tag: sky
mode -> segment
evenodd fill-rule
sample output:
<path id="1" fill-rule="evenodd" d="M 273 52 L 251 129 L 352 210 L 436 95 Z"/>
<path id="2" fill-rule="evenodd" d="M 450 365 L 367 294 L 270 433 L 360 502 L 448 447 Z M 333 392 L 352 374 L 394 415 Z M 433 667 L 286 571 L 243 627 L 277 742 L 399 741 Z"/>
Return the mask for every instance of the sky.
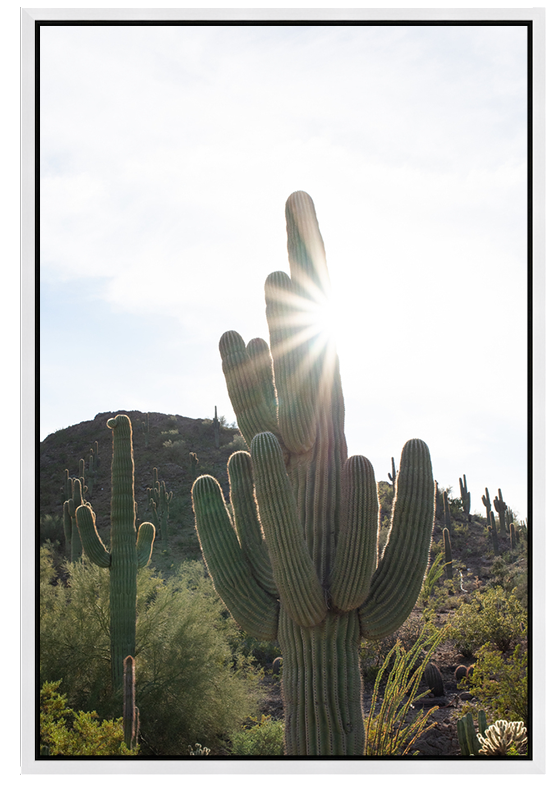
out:
<path id="1" fill-rule="evenodd" d="M 268 339 L 263 288 L 268 273 L 288 269 L 284 207 L 290 193 L 301 188 L 313 197 L 325 246 L 333 290 L 335 324 L 346 408 L 346 433 L 350 454 L 362 453 L 373 462 L 377 479 L 385 480 L 407 439 L 418 437 L 429 443 L 436 481 L 459 496 L 459 478 L 466 473 L 474 510 L 484 514 L 481 498 L 486 486 L 493 498 L 498 489 L 521 520 L 527 515 L 527 89 L 525 28 L 500 26 L 258 26 L 41 27 L 41 150 L 40 439 L 58 429 L 121 409 L 212 418 L 215 404 L 230 423 L 234 418 L 221 368 L 217 342 L 224 330 L 237 329 L 246 341 L 257 336 Z"/>

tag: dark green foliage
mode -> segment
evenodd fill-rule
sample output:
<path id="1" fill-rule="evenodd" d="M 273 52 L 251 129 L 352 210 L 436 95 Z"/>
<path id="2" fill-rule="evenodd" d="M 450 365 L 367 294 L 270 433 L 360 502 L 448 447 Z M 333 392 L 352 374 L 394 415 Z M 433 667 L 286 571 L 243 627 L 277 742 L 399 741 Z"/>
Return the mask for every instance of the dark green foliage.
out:
<path id="1" fill-rule="evenodd" d="M 527 721 L 529 692 L 528 685 L 528 657 L 524 644 L 517 644 L 513 651 L 507 654 L 502 653 L 492 644 L 488 642 L 477 651 L 474 670 L 469 676 L 469 689 L 474 697 L 474 705 L 486 709 L 492 721 L 499 719 Z"/>
<path id="2" fill-rule="evenodd" d="M 486 643 L 491 643 L 504 653 L 513 645 L 525 638 L 527 626 L 527 612 L 518 598 L 515 590 L 508 594 L 498 586 L 482 592 L 478 591 L 471 595 L 469 601 L 464 603 L 456 610 L 451 621 L 450 635 L 463 656 L 469 656 Z"/>
<path id="3" fill-rule="evenodd" d="M 231 754 L 242 756 L 284 756 L 284 723 L 279 720 L 273 720 L 270 716 L 262 715 L 259 721 L 256 716 L 251 716 L 249 724 L 243 726 L 242 730 L 234 733 L 231 738 Z"/>

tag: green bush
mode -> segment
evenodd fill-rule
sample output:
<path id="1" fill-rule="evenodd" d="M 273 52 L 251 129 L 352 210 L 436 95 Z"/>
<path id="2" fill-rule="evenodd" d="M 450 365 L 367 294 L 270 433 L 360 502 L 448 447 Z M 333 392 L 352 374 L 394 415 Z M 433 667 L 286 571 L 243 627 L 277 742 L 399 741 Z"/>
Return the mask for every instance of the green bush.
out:
<path id="1" fill-rule="evenodd" d="M 136 668 L 136 703 L 140 711 L 142 755 L 185 755 L 195 742 L 216 750 L 257 707 L 258 694 L 256 677 L 249 660 L 240 651 L 240 632 L 218 599 L 200 564 L 187 562 L 166 582 L 149 568 L 138 571 Z M 108 603 L 109 573 L 84 560 L 67 566 L 69 578 L 67 587 L 49 582 L 49 553 L 41 553 L 42 572 L 40 612 L 41 623 L 40 660 L 41 681 L 62 679 L 61 686 L 72 706 L 86 711 L 95 710 L 105 717 L 115 716 L 122 708 L 115 708 L 110 689 L 110 651 Z"/>
<path id="2" fill-rule="evenodd" d="M 469 602 L 464 602 L 455 612 L 451 621 L 450 637 L 464 656 L 470 656 L 484 644 L 492 642 L 500 651 L 505 652 L 514 644 L 522 640 L 526 636 L 527 612 L 518 597 L 516 589 L 507 594 L 500 585 L 485 591 L 477 591 L 472 594 Z"/>
<path id="3" fill-rule="evenodd" d="M 99 720 L 96 712 L 77 712 L 68 707 L 65 696 L 58 693 L 60 681 L 43 683 L 40 693 L 40 738 L 41 748 L 48 747 L 48 755 L 53 756 L 61 755 L 82 756 L 88 755 L 99 756 L 122 755 L 131 756 L 137 754 L 125 746 L 123 735 L 122 718 L 111 720 Z"/>
<path id="4" fill-rule="evenodd" d="M 284 723 L 279 720 L 273 720 L 270 716 L 262 715 L 259 721 L 253 715 L 250 719 L 252 724 L 244 726 L 242 730 L 233 734 L 231 738 L 231 754 L 247 756 L 279 756 L 284 755 Z"/>
<path id="5" fill-rule="evenodd" d="M 512 654 L 507 657 L 489 644 L 484 644 L 476 654 L 476 659 L 472 676 L 468 681 L 467 688 L 475 697 L 475 706 L 466 706 L 465 711 L 477 706 L 484 709 L 491 723 L 499 719 L 527 722 L 528 700 L 527 652 L 522 645 L 517 645 Z"/>

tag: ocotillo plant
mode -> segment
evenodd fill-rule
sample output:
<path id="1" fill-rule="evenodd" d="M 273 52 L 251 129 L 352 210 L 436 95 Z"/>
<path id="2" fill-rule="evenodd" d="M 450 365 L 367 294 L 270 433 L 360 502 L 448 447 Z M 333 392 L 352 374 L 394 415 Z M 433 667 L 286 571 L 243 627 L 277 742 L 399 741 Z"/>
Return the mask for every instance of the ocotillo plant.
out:
<path id="1" fill-rule="evenodd" d="M 500 528 L 500 534 L 503 534 L 509 530 L 506 524 L 506 520 L 507 504 L 504 502 L 501 490 L 499 487 L 498 492 L 498 496 L 494 498 L 494 508 L 498 514 L 499 518 Z"/>
<path id="2" fill-rule="evenodd" d="M 216 448 L 219 449 L 220 445 L 220 423 L 219 419 L 217 415 L 217 408 L 215 405 L 215 412 L 213 420 L 214 439 Z"/>
<path id="3" fill-rule="evenodd" d="M 76 518 L 85 553 L 97 566 L 110 569 L 110 625 L 112 685 L 115 693 L 122 689 L 124 658 L 135 653 L 137 570 L 150 561 L 155 533 L 154 526 L 148 522 L 142 523 L 136 533 L 136 513 L 134 495 L 134 467 L 131 423 L 129 417 L 120 414 L 108 420 L 107 425 L 112 431 L 113 438 L 111 488 L 111 540 L 110 551 L 105 547 L 97 532 L 94 513 L 89 505 L 84 504 L 76 509 Z"/>
<path id="4" fill-rule="evenodd" d="M 359 638 L 381 639 L 399 628 L 415 605 L 427 566 L 434 518 L 434 484 L 428 447 L 417 438 L 404 444 L 396 485 L 389 538 L 382 554 L 378 554 L 378 496 L 372 464 L 361 455 L 348 458 L 344 430 L 344 408 L 336 349 L 316 323 L 329 283 L 323 244 L 311 198 L 301 191 L 290 196 L 286 206 L 290 277 L 281 271 L 269 275 L 265 285 L 271 351 L 261 338 L 247 344 L 234 330 L 222 335 L 220 349 L 228 390 L 241 433 L 252 451 L 233 453 L 228 464 L 233 520 L 229 515 L 221 489 L 213 476 L 199 476 L 192 490 L 197 529 L 204 558 L 216 589 L 238 623 L 257 639 L 278 640 L 283 658 L 282 686 L 285 710 L 285 751 L 287 755 L 363 755 L 365 739 L 362 714 Z"/>
<path id="5" fill-rule="evenodd" d="M 467 488 L 466 476 L 464 473 L 463 479 L 459 478 L 460 492 L 463 510 L 466 516 L 466 521 L 469 522 L 471 518 L 470 513 L 471 497 L 470 493 Z"/>
<path id="6" fill-rule="evenodd" d="M 453 580 L 453 565 L 451 541 L 450 533 L 448 529 L 444 527 L 443 532 L 443 536 L 445 567 L 445 572 L 446 580 Z"/>
<path id="7" fill-rule="evenodd" d="M 482 502 L 486 509 L 487 525 L 490 526 L 491 524 L 491 504 L 489 492 L 487 488 L 485 488 L 485 495 L 482 496 Z"/>

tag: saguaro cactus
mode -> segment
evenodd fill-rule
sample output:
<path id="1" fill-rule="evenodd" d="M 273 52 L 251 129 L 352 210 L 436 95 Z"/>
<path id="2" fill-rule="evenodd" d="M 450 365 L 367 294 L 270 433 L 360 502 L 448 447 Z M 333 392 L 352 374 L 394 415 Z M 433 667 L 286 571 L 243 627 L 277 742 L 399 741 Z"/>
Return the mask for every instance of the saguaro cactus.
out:
<path id="1" fill-rule="evenodd" d="M 136 513 L 134 495 L 134 469 L 131 421 L 126 415 L 118 415 L 106 421 L 113 434 L 111 516 L 111 547 L 108 551 L 97 532 L 93 510 L 89 505 L 83 504 L 76 509 L 76 519 L 85 553 L 96 565 L 110 569 L 110 626 L 112 683 L 114 692 L 121 690 L 123 678 L 123 664 L 125 657 L 135 655 L 137 569 L 149 563 L 156 529 L 150 522 L 143 522 L 136 533 Z"/>
<path id="2" fill-rule="evenodd" d="M 482 496 L 482 501 L 484 506 L 486 510 L 487 524 L 489 527 L 491 524 L 491 504 L 489 492 L 487 488 L 485 488 L 485 495 Z"/>
<path id="3" fill-rule="evenodd" d="M 434 484 L 428 447 L 417 438 L 404 445 L 396 483 L 389 538 L 382 554 L 378 554 L 378 499 L 373 467 L 363 455 L 348 458 L 344 430 L 344 406 L 336 351 L 316 321 L 329 284 L 323 244 L 311 198 L 301 191 L 290 196 L 286 207 L 290 276 L 278 271 L 266 280 L 267 315 L 272 352 L 261 338 L 245 343 L 237 332 L 226 332 L 219 341 L 224 373 L 240 430 L 252 453 L 238 451 L 229 458 L 228 468 L 233 518 L 229 515 L 219 483 L 211 476 L 199 476 L 192 489 L 197 530 L 205 560 L 216 589 L 238 623 L 257 639 L 278 639 L 283 657 L 282 685 L 285 710 L 285 750 L 288 755 L 363 755 L 365 742 L 358 649 L 360 638 L 381 639 L 400 627 L 414 606 L 427 567 L 434 517 Z"/>
<path id="4" fill-rule="evenodd" d="M 464 474 L 462 479 L 459 478 L 460 492 L 464 514 L 466 515 L 466 521 L 470 522 L 471 517 L 470 514 L 471 496 L 468 490 L 467 485 L 466 475 Z"/>
<path id="5" fill-rule="evenodd" d="M 498 496 L 494 498 L 494 508 L 498 514 L 500 527 L 499 528 L 501 535 L 508 531 L 508 527 L 506 523 L 506 513 L 508 508 L 506 503 L 504 502 L 502 494 L 501 489 L 498 489 Z"/>
<path id="6" fill-rule="evenodd" d="M 217 415 L 217 406 L 215 406 L 215 412 L 212 424 L 214 432 L 214 439 L 215 447 L 219 450 L 220 444 L 220 421 Z"/>
<path id="7" fill-rule="evenodd" d="M 443 528 L 443 537 L 444 553 L 445 563 L 444 565 L 446 580 L 453 580 L 453 564 L 452 553 L 451 538 L 449 530 L 447 528 Z"/>
<path id="8" fill-rule="evenodd" d="M 70 545 L 70 562 L 78 561 L 82 554 L 82 545 L 76 520 L 76 509 L 83 503 L 82 486 L 82 481 L 78 478 L 69 478 L 69 485 L 71 492 L 71 498 L 65 501 L 63 509 L 64 529 L 66 543 Z"/>

